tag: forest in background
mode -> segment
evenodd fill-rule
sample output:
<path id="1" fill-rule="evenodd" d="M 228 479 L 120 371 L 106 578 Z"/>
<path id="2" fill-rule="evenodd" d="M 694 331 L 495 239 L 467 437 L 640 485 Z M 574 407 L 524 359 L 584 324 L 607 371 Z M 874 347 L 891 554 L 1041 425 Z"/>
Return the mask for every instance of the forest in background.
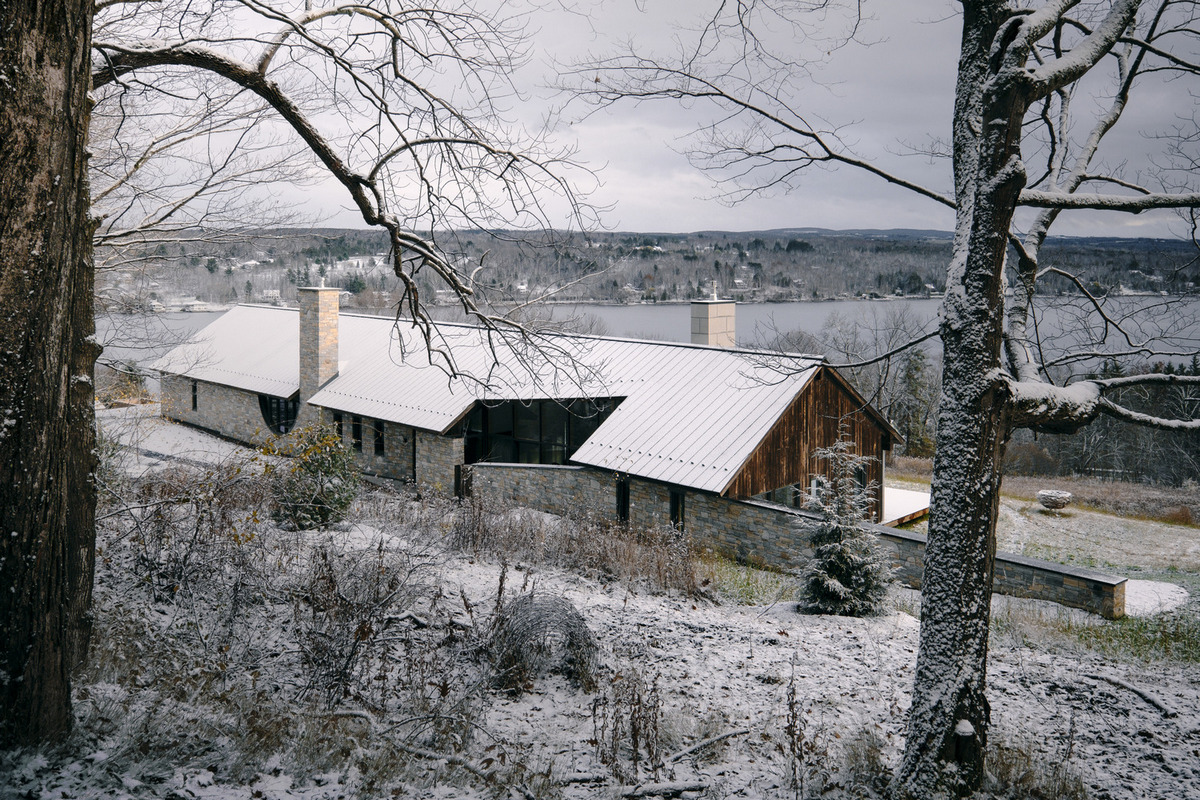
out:
<path id="1" fill-rule="evenodd" d="M 839 231 L 799 228 L 756 232 L 698 232 L 686 234 L 596 233 L 563 241 L 558 248 L 529 247 L 510 237 L 480 233 L 449 235 L 443 244 L 463 274 L 472 274 L 490 303 L 502 304 L 544 297 L 558 301 L 631 303 L 685 301 L 710 296 L 714 281 L 718 294 L 744 303 L 882 296 L 926 297 L 943 292 L 945 267 L 951 253 L 951 233 L 934 231 Z M 385 238 L 376 230 L 266 230 L 210 242 L 198 237 L 165 238 L 112 253 L 98 253 L 98 301 L 103 309 L 149 308 L 154 302 L 169 307 L 187 299 L 212 304 L 239 302 L 294 302 L 295 287 L 324 279 L 349 291 L 358 307 L 385 307 L 395 302 L 396 281 L 387 262 Z M 1183 295 L 1200 293 L 1200 267 L 1193 242 L 1167 239 L 1052 238 L 1043 257 L 1047 263 L 1079 275 L 1092 294 L 1122 293 Z M 1079 288 L 1050 274 L 1038 284 L 1039 291 L 1053 295 L 1076 294 Z M 435 278 L 416 274 L 424 297 L 452 303 Z"/>

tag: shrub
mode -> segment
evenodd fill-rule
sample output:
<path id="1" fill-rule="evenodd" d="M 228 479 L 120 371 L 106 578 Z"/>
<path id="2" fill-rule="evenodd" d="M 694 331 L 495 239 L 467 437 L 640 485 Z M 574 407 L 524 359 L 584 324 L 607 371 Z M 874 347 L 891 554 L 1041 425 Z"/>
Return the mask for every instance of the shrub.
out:
<path id="1" fill-rule="evenodd" d="M 359 470 L 352 453 L 333 432 L 323 426 L 315 425 L 298 429 L 285 439 L 270 443 L 263 450 L 269 456 L 284 456 L 290 459 L 287 463 L 276 465 L 270 470 L 276 520 L 298 530 L 322 528 L 341 520 L 357 496 L 359 489 Z"/>
<path id="2" fill-rule="evenodd" d="M 852 452 L 851 443 L 843 431 L 835 445 L 816 451 L 817 459 L 829 463 L 831 478 L 818 477 L 818 484 L 806 507 L 820 515 L 819 521 L 797 523 L 806 527 L 815 553 L 803 572 L 799 609 L 805 613 L 865 616 L 877 612 L 885 597 L 891 577 L 890 562 L 876 536 L 863 525 L 869 511 L 871 486 L 862 484 L 859 478 L 868 459 Z"/>

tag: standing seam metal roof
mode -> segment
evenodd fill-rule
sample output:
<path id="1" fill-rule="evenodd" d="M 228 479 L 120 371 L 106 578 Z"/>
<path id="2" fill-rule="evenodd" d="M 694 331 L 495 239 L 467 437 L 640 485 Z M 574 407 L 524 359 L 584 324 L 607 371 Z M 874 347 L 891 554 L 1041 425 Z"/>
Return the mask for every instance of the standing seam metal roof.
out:
<path id="1" fill-rule="evenodd" d="M 439 322 L 434 333 L 453 355 L 457 376 L 431 361 L 423 340 L 407 321 L 342 313 L 339 320 L 339 374 L 309 399 L 314 405 L 446 434 L 477 400 L 520 400 L 619 397 L 625 400 L 572 456 L 573 462 L 716 493 L 724 490 L 791 402 L 817 371 L 822 359 L 814 356 L 779 356 L 732 349 L 563 334 L 537 335 L 531 340 L 512 335 L 489 338 L 482 328 Z M 299 389 L 298 313 L 292 309 L 239 305 L 200 332 L 194 342 L 176 348 L 153 365 L 156 369 L 260 393 L 289 396 Z"/>

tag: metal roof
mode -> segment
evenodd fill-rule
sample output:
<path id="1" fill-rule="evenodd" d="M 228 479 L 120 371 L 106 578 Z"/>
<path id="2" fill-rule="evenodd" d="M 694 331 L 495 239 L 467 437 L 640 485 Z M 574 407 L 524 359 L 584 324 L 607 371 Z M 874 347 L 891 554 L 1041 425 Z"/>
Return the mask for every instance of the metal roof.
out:
<path id="1" fill-rule="evenodd" d="M 788 356 L 684 344 L 561 334 L 522 335 L 517 332 L 489 331 L 470 325 L 439 323 L 433 330 L 435 346 L 452 354 L 454 375 L 436 355 L 432 362 L 423 338 L 410 322 L 342 313 L 339 322 L 339 374 L 308 400 L 313 405 L 445 433 L 479 400 L 517 400 L 619 397 L 625 400 L 572 457 L 571 461 L 706 491 L 722 492 L 791 402 L 816 372 L 822 360 L 815 356 Z M 286 397 L 298 388 L 298 319 L 296 310 L 241 305 L 205 328 L 196 344 L 177 349 L 153 365 L 160 370 Z M 202 345 L 205 359 L 193 357 Z"/>
<path id="2" fill-rule="evenodd" d="M 199 331 L 187 342 L 175 348 L 149 365 L 151 369 L 242 389 L 251 392 L 290 398 L 299 389 L 299 363 L 298 312 L 294 309 L 247 305 L 235 307 Z"/>

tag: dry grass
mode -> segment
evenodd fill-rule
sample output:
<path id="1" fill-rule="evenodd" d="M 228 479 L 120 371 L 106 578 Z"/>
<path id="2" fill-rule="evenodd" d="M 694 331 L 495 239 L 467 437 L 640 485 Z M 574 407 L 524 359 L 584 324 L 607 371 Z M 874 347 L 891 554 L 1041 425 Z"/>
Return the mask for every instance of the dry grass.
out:
<path id="1" fill-rule="evenodd" d="M 618 524 L 602 515 L 585 512 L 578 518 L 561 518 L 527 510 L 485 510 L 482 500 L 476 497 L 463 502 L 441 500 L 441 513 L 431 513 L 426 523 L 447 531 L 450 544 L 463 552 L 490 557 L 504 562 L 521 561 L 557 567 L 603 581 L 617 580 L 640 585 L 655 591 L 679 591 L 690 595 L 703 594 L 697 572 L 697 559 L 688 533 L 667 525 L 650 528 L 638 528 Z"/>
<path id="2" fill-rule="evenodd" d="M 1158 486 L 1085 477 L 1064 477 L 1005 475 L 1001 492 L 1008 497 L 1035 502 L 1038 490 L 1055 489 L 1071 492 L 1074 497 L 1071 507 L 1118 515 L 1129 518 L 1196 527 L 1200 516 L 1200 490 L 1194 485 L 1179 487 Z M 897 480 L 928 483 L 932 474 L 932 460 L 898 456 L 888 461 L 888 476 Z"/>

